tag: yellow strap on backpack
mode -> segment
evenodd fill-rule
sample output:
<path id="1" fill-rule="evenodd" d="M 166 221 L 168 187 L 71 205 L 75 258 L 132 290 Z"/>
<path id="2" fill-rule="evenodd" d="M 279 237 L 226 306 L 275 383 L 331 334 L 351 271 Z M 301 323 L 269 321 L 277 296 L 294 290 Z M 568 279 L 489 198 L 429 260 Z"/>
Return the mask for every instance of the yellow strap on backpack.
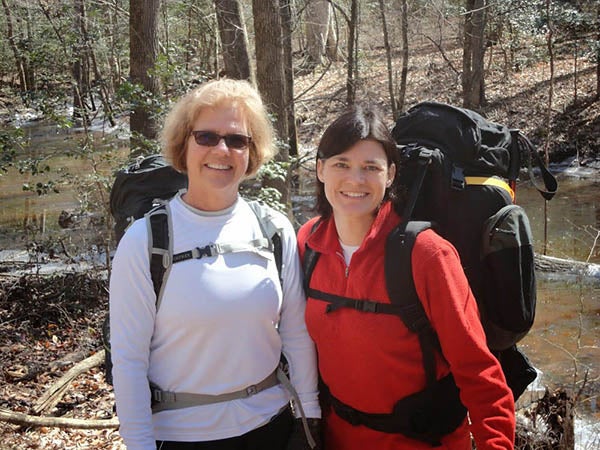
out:
<path id="1" fill-rule="evenodd" d="M 513 189 L 503 180 L 499 178 L 495 177 L 484 177 L 466 176 L 465 179 L 466 184 L 471 185 L 492 185 L 503 189 L 508 192 L 510 196 L 513 204 L 515 200 L 515 194 Z"/>

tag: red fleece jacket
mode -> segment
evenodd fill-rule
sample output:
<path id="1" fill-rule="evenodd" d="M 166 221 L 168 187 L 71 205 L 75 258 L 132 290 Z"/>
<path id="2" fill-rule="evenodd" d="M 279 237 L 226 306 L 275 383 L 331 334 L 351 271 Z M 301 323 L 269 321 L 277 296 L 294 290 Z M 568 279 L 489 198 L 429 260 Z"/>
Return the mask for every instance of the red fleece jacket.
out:
<path id="1" fill-rule="evenodd" d="M 441 344 L 443 356 L 437 355 L 438 379 L 451 371 L 460 390 L 461 401 L 469 410 L 470 428 L 466 421 L 456 430 L 442 439 L 442 449 L 471 450 L 469 429 L 473 434 L 478 450 L 513 448 L 515 425 L 513 398 L 498 362 L 488 350 L 476 303 L 462 269 L 458 254 L 452 245 L 430 229 L 419 234 L 412 255 L 412 270 L 416 290 Z M 388 413 L 399 399 L 422 390 L 426 386 L 420 348 L 417 336 L 406 328 L 400 318 L 392 315 L 367 313 L 347 308 L 325 313 L 326 303 L 309 297 L 306 310 L 307 328 L 317 347 L 320 374 L 334 396 L 357 409 L 372 413 Z M 297 240 L 302 258 L 307 245 L 321 254 L 310 281 L 311 288 L 346 297 L 390 303 L 385 284 L 383 255 L 386 237 L 399 220 L 388 202 L 380 210 L 376 219 L 361 245 L 351 258 L 350 266 L 346 266 L 333 218 L 321 222 L 311 235 L 311 230 L 317 218 L 311 220 L 300 229 Z M 361 426 L 352 426 L 330 411 L 326 413 L 326 450 L 387 450 L 432 448 L 426 444 L 398 434 L 383 433 Z"/>

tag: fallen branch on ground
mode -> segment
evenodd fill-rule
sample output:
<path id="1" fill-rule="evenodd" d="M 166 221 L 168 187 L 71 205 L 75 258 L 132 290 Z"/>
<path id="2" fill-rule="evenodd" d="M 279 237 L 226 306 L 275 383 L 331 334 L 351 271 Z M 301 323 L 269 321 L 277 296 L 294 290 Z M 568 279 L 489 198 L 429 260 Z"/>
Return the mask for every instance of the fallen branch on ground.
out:
<path id="1" fill-rule="evenodd" d="M 36 416 L 0 409 L 0 421 L 2 421 L 18 425 L 40 427 L 78 428 L 79 429 L 115 429 L 119 427 L 119 422 L 116 417 L 109 419 L 79 419 L 59 417 L 50 417 Z"/>
<path id="2" fill-rule="evenodd" d="M 79 375 L 86 372 L 92 368 L 98 366 L 104 362 L 105 351 L 101 350 L 93 355 L 81 361 L 70 369 L 45 392 L 43 396 L 36 401 L 32 409 L 35 414 L 40 414 L 44 411 L 47 411 L 54 407 L 61 399 L 67 390 L 71 382 Z"/>

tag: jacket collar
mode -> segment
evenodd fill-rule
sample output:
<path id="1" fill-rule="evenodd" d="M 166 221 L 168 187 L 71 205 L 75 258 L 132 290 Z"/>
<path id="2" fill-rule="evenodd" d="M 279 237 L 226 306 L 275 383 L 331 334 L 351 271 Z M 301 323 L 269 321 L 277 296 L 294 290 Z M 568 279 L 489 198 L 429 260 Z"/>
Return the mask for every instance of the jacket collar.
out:
<path id="1" fill-rule="evenodd" d="M 320 253 L 341 253 L 341 248 L 335 224 L 335 219 L 333 215 L 329 218 L 321 221 L 312 234 L 308 237 L 307 242 L 308 246 Z M 395 212 L 390 201 L 386 201 L 380 208 L 374 221 L 362 242 L 360 248 L 371 245 L 372 243 L 382 239 L 386 239 L 391 230 L 399 223 L 399 217 Z"/>

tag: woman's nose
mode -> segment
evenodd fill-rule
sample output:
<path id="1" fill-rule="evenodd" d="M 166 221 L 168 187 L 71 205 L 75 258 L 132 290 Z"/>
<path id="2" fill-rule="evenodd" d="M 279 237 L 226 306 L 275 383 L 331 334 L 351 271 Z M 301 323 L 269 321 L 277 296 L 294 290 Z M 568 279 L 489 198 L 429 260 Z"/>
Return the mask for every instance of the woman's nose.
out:
<path id="1" fill-rule="evenodd" d="M 216 145 L 213 146 L 212 149 L 220 151 L 229 151 L 229 148 L 226 143 L 224 137 L 220 138 Z"/>
<path id="2" fill-rule="evenodd" d="M 365 174 L 363 170 L 360 169 L 362 168 L 354 168 L 349 171 L 349 176 L 351 180 L 359 182 L 363 182 L 365 178 Z"/>

